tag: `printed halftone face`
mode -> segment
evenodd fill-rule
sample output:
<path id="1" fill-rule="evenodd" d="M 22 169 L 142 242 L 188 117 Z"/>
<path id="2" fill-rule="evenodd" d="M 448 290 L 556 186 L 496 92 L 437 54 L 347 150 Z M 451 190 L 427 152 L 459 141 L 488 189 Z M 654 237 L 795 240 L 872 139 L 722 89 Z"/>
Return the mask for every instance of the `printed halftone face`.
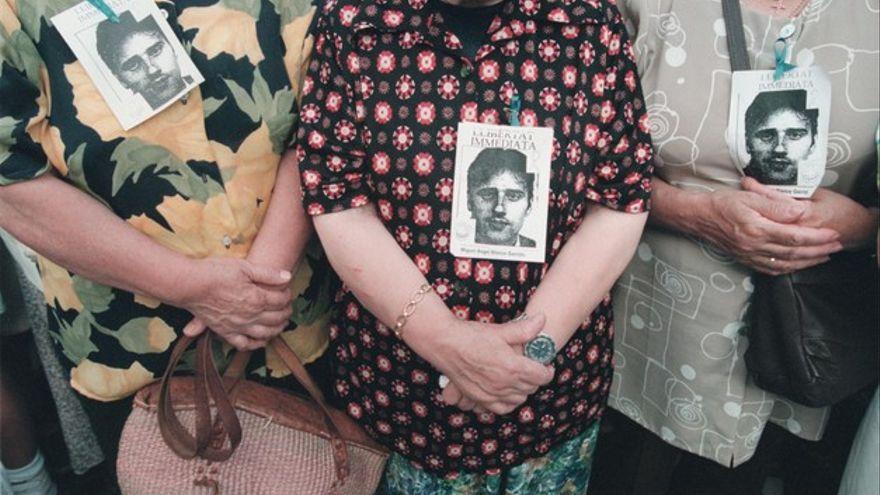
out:
<path id="1" fill-rule="evenodd" d="M 808 119 L 792 109 L 786 109 L 775 110 L 749 137 L 748 144 L 753 163 L 759 167 L 767 178 L 781 182 L 796 182 L 798 164 L 810 154 L 814 140 Z"/>
<path id="2" fill-rule="evenodd" d="M 144 96 L 153 107 L 163 103 L 181 91 L 185 85 L 181 77 L 179 66 L 172 48 L 167 41 L 156 33 L 136 32 L 123 41 L 119 51 L 117 76 L 130 89 Z"/>
<path id="3" fill-rule="evenodd" d="M 469 208 L 476 222 L 476 242 L 485 244 L 508 245 L 515 245 L 520 230 L 530 209 L 527 186 L 524 178 L 508 171 L 503 171 L 491 177 L 486 183 L 479 185 L 472 190 L 468 200 Z"/>

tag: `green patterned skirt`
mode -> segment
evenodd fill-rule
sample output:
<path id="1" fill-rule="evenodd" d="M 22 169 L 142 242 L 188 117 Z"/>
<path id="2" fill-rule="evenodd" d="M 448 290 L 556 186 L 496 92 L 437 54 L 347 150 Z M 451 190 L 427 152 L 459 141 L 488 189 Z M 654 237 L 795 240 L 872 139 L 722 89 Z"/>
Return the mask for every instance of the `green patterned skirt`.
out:
<path id="1" fill-rule="evenodd" d="M 544 456 L 530 460 L 509 470 L 506 475 L 506 489 L 502 492 L 502 474 L 491 475 L 463 473 L 452 479 L 436 477 L 412 466 L 404 457 L 394 454 L 390 457 L 377 495 L 565 495 L 586 493 L 590 477 L 592 460 L 599 429 L 599 421 L 573 439 L 556 446 Z"/>

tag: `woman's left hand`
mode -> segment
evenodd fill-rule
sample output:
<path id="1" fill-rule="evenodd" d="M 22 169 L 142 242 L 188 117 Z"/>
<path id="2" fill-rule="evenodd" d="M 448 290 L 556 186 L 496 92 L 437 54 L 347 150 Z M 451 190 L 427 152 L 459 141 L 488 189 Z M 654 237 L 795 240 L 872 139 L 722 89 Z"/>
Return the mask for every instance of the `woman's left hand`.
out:
<path id="1" fill-rule="evenodd" d="M 265 347 L 274 336 L 265 338 L 259 337 L 255 337 L 243 334 L 232 334 L 220 337 L 223 340 L 234 347 L 237 351 L 253 351 Z M 207 330 L 207 325 L 198 318 L 193 318 L 184 328 L 183 333 L 190 337 L 195 337 Z M 281 330 L 277 330 L 279 335 Z"/>
<path id="2" fill-rule="evenodd" d="M 825 188 L 818 188 L 810 199 L 797 200 L 760 183 L 752 178 L 746 178 L 741 181 L 743 189 L 760 194 L 772 199 L 791 201 L 800 201 L 807 204 L 807 209 L 796 223 L 801 226 L 817 228 L 831 228 L 840 234 L 840 241 L 846 249 L 856 249 L 864 247 L 870 242 L 877 229 L 877 210 L 868 209 L 846 196 Z"/>
<path id="3" fill-rule="evenodd" d="M 240 351 L 253 350 L 259 349 L 265 347 L 273 338 L 281 333 L 287 327 L 288 323 L 268 328 L 264 327 L 258 328 L 249 328 L 248 332 L 230 335 L 223 337 L 225 341 Z M 183 334 L 190 337 L 197 337 L 207 329 L 207 325 L 200 319 L 195 317 L 183 328 Z M 260 263 L 268 260 L 263 260 L 261 256 L 251 253 L 246 259 L 254 263 Z M 288 306 L 287 311 L 292 311 L 292 307 Z"/>
<path id="4" fill-rule="evenodd" d="M 464 411 L 473 411 L 477 413 L 490 412 L 487 409 L 465 395 L 461 391 L 454 382 L 450 381 L 444 389 L 442 395 L 443 401 L 450 406 L 455 406 Z M 528 396 L 509 396 L 504 400 L 513 408 L 517 407 L 522 404 L 527 400 Z M 513 351 L 520 355 L 524 353 L 524 344 L 512 344 L 510 346 Z"/>

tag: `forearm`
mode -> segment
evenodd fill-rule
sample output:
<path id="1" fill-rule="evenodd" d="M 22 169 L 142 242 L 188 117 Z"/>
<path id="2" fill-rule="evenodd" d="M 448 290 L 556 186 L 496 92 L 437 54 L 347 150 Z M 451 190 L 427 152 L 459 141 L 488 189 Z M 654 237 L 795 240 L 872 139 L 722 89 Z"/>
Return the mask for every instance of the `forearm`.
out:
<path id="1" fill-rule="evenodd" d="M 701 212 L 705 213 L 709 194 L 702 192 L 689 191 L 678 188 L 655 176 L 652 180 L 652 207 L 648 219 L 651 225 L 658 226 L 672 231 L 699 235 L 697 228 L 701 221 Z"/>
<path id="2" fill-rule="evenodd" d="M 292 271 L 298 262 L 312 233 L 311 221 L 305 213 L 301 201 L 300 182 L 294 152 L 287 152 L 281 159 L 272 196 L 265 217 L 248 254 L 248 259 L 256 263 Z"/>
<path id="3" fill-rule="evenodd" d="M 158 244 L 131 226 L 93 198 L 56 177 L 48 174 L 40 178 L 12 185 L 0 187 L 0 225 L 23 243 L 54 262 L 94 282 L 149 296 L 172 305 L 178 305 L 184 299 L 192 263 L 190 259 Z"/>
<path id="4" fill-rule="evenodd" d="M 875 242 L 875 238 L 880 220 L 880 210 L 875 207 L 863 207 L 855 214 L 846 217 L 840 225 L 833 222 L 822 226 L 839 231 L 841 235 L 841 242 L 847 250 L 856 251 L 873 248 L 872 244 Z"/>
<path id="5" fill-rule="evenodd" d="M 328 258 L 337 273 L 362 304 L 386 326 L 393 327 L 396 320 L 419 287 L 428 282 L 411 260 L 386 229 L 376 214 L 372 204 L 364 207 L 314 217 L 314 224 Z M 440 342 L 448 332 L 435 332 L 434 329 L 443 329 L 455 323 L 455 318 L 439 297 L 432 290 L 416 308 L 414 314 L 408 319 L 403 335 L 407 344 L 421 356 L 436 365 L 436 357 Z"/>
<path id="6" fill-rule="evenodd" d="M 560 348 L 566 343 L 580 325 L 593 311 L 609 291 L 629 262 L 636 248 L 647 218 L 647 214 L 634 214 L 619 212 L 597 205 L 590 205 L 582 224 L 562 249 L 553 264 L 530 299 L 526 310 L 528 314 L 544 313 L 546 317 L 545 332 L 550 335 Z"/>

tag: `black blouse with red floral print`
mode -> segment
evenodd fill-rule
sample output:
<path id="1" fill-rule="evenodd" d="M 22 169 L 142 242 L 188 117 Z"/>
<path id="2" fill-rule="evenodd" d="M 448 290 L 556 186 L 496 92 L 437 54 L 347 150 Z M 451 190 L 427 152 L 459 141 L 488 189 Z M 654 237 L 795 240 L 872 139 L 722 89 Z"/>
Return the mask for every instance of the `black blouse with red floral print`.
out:
<path id="1" fill-rule="evenodd" d="M 633 214 L 648 210 L 653 153 L 631 46 L 615 5 L 597 0 L 508 0 L 490 25 L 488 41 L 469 59 L 431 0 L 329 0 L 317 21 L 315 50 L 304 85 L 298 144 L 306 210 L 314 216 L 373 204 L 386 227 L 458 318 L 504 323 L 521 312 L 554 259 L 581 222 L 589 201 Z M 555 379 L 509 415 L 475 414 L 442 404 L 437 370 L 410 350 L 343 288 L 331 328 L 334 356 L 335 392 L 348 411 L 373 436 L 431 473 L 452 476 L 456 471 L 491 472 L 545 454 L 554 444 L 577 435 L 601 416 L 610 384 L 613 330 L 610 295 L 605 298 L 558 353 Z M 459 258 L 449 252 L 456 125 L 463 120 L 507 125 L 513 98 L 520 100 L 519 125 L 554 128 L 554 140 L 546 264 Z"/>

